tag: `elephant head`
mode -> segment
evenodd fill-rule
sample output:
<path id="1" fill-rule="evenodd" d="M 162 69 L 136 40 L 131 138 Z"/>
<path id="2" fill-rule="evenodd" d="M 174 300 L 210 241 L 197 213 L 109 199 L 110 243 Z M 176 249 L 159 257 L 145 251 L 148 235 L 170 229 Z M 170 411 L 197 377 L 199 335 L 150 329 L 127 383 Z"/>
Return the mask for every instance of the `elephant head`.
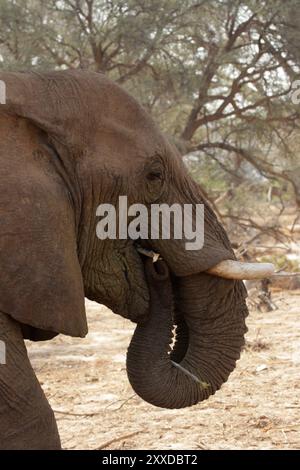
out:
<path id="1" fill-rule="evenodd" d="M 1 197 L 0 204 L 1 219 L 0 256 L 2 275 L 0 291 L 0 309 L 24 324 L 39 329 L 83 337 L 87 332 L 84 308 L 84 296 L 106 305 L 115 312 L 138 323 L 128 354 L 128 376 L 135 390 L 146 400 L 158 406 L 176 408 L 192 405 L 214 393 L 228 377 L 239 357 L 245 331 L 246 308 L 244 287 L 236 270 L 235 257 L 225 232 L 204 200 L 197 184 L 191 179 L 176 149 L 165 138 L 141 106 L 121 88 L 100 74 L 80 71 L 41 73 L 1 73 L 0 78 L 6 83 L 7 103 L 0 106 L 2 170 L 0 180 Z M 96 237 L 97 207 L 102 203 L 118 204 L 119 195 L 127 195 L 128 204 L 142 203 L 149 208 L 153 203 L 204 204 L 204 246 L 199 250 L 186 250 L 184 239 L 151 239 L 140 241 L 144 248 L 155 250 L 164 259 L 156 264 L 147 262 L 137 249 L 136 241 L 129 238 L 100 240 Z M 177 329 L 175 346 L 171 352 L 170 345 L 174 325 Z"/>

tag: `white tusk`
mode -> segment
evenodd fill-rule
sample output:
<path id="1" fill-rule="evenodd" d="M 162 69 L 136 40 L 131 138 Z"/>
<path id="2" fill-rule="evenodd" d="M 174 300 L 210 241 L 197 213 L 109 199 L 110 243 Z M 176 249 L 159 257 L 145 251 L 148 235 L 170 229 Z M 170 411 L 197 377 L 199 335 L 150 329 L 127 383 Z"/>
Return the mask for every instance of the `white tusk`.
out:
<path id="1" fill-rule="evenodd" d="M 274 265 L 270 263 L 248 263 L 231 260 L 225 260 L 206 271 L 210 274 L 216 275 L 216 276 L 228 279 L 247 280 L 251 280 L 269 278 L 273 276 L 275 271 Z"/>
<path id="2" fill-rule="evenodd" d="M 271 263 L 253 263 L 241 262 L 233 260 L 224 260 L 206 271 L 208 273 L 222 278 L 240 280 L 256 280 L 270 278 L 275 278 L 296 277 L 300 276 L 300 272 L 295 272 L 291 273 L 282 271 L 283 272 L 275 272 L 275 266 Z M 137 251 L 146 256 L 152 258 L 153 264 L 161 258 L 160 254 L 137 245 Z"/>

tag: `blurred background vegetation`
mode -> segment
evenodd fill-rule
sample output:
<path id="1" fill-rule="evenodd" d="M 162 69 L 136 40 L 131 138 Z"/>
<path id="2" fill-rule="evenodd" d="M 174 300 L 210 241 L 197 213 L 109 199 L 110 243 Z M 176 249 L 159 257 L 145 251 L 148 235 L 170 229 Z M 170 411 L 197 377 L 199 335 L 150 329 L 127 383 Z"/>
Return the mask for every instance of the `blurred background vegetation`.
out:
<path id="1" fill-rule="evenodd" d="M 300 182 L 300 141 L 299 128 L 300 104 L 300 41 L 300 0 L 112 0 L 0 0 L 0 68 L 15 70 L 40 70 L 73 68 L 90 69 L 107 75 L 123 86 L 145 106 L 169 138 L 175 142 L 195 179 L 200 183 L 204 194 L 227 229 L 239 255 L 262 257 L 269 256 L 277 249 L 284 257 L 299 234 Z"/>

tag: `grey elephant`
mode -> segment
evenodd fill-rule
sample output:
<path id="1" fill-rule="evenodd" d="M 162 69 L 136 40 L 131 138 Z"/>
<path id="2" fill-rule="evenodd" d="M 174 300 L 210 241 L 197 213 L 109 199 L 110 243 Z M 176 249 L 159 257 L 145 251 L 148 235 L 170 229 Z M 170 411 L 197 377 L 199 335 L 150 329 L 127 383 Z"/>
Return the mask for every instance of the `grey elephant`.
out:
<path id="1" fill-rule="evenodd" d="M 0 449 L 60 449 L 61 445 L 54 416 L 27 357 L 24 338 L 36 341 L 51 339 L 59 333 L 76 337 L 85 337 L 87 329 L 84 296 L 107 306 L 114 312 L 138 324 L 128 351 L 127 364 L 128 377 L 135 391 L 151 404 L 168 408 L 179 408 L 193 405 L 215 393 L 227 379 L 240 355 L 244 335 L 247 310 L 245 302 L 246 292 L 242 282 L 247 268 L 238 265 L 224 230 L 203 198 L 199 187 L 190 177 L 175 147 L 168 142 L 142 107 L 122 89 L 101 74 L 83 71 L 63 71 L 44 73 L 0 73 L 0 78 L 6 87 L 6 102 L 0 105 L 0 231 L 0 339 L 5 348 L 5 364 L 0 364 Z M 100 203 L 118 204 L 119 195 L 127 195 L 128 204 L 142 203 L 147 207 L 154 203 L 204 204 L 204 244 L 200 250 L 186 250 L 184 239 L 157 239 L 139 240 L 140 249 L 132 238 L 100 240 L 96 234 L 97 221 L 96 212 Z M 141 252 L 158 252 L 162 259 L 155 264 Z M 175 325 L 176 329 L 175 347 L 170 347 Z"/>

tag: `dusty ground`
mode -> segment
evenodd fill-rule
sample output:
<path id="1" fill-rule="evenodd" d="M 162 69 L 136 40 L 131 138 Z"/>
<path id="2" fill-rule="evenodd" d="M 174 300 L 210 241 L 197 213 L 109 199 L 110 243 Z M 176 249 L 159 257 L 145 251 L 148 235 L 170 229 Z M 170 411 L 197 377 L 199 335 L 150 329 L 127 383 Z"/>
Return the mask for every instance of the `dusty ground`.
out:
<path id="1" fill-rule="evenodd" d="M 241 449 L 300 449 L 300 332 L 298 326 L 300 318 L 300 291 L 293 291 L 284 291 L 274 294 L 274 299 L 280 309 L 267 313 L 251 312 L 248 322 L 247 346 L 237 367 L 229 380 L 214 397 L 195 407 L 178 411 L 158 409 L 147 404 L 135 396 L 127 380 L 125 368 L 125 354 L 132 332 L 132 325 L 99 305 L 87 301 L 90 332 L 86 339 L 73 339 L 61 336 L 51 342 L 40 344 L 29 343 L 29 353 L 38 376 L 56 414 L 64 448 L 69 449 Z"/>

